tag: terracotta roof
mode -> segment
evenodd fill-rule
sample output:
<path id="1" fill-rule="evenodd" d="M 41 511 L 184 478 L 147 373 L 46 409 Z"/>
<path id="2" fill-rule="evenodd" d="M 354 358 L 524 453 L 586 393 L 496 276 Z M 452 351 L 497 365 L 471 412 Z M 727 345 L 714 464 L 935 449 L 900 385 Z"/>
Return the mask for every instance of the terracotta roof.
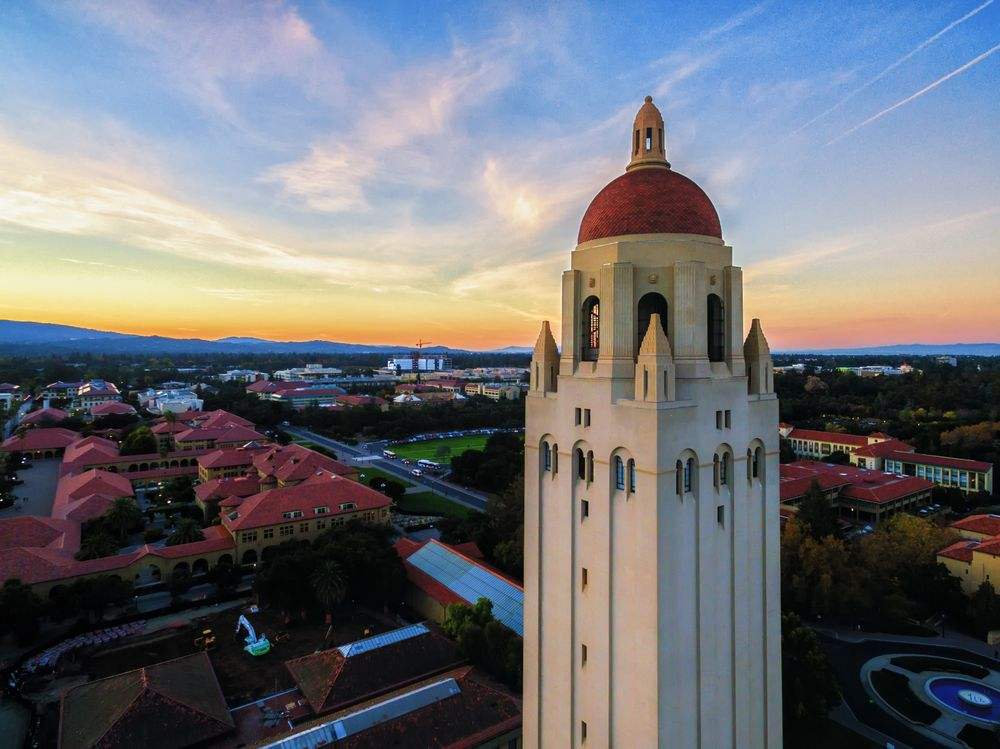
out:
<path id="1" fill-rule="evenodd" d="M 233 477 L 212 479 L 196 486 L 194 490 L 197 498 L 203 502 L 235 497 L 241 498 L 251 496 L 260 492 L 260 481 L 255 477 Z"/>
<path id="2" fill-rule="evenodd" d="M 383 405 L 387 402 L 379 397 L 363 395 L 342 395 L 337 398 L 337 403 L 345 406 L 352 407 L 372 405 L 379 406 Z"/>
<path id="3" fill-rule="evenodd" d="M 229 733 L 235 727 L 207 653 L 200 652 L 87 683 L 69 690 L 63 695 L 60 712 L 59 749 L 120 748 L 164 749 L 201 744 Z"/>
<path id="4" fill-rule="evenodd" d="M 10 437 L 0 445 L 3 450 L 11 452 L 18 451 L 48 450 L 63 449 L 78 439 L 80 435 L 76 432 L 58 427 L 50 428 L 36 428 L 26 431 L 23 435 Z"/>
<path id="5" fill-rule="evenodd" d="M 253 462 L 254 467 L 265 477 L 273 477 L 281 481 L 302 480 L 318 470 L 325 470 L 343 476 L 353 476 L 357 473 L 356 469 L 323 454 L 300 445 L 292 443 L 288 445 L 274 446 L 256 455 Z"/>
<path id="6" fill-rule="evenodd" d="M 338 647 L 290 660 L 285 664 L 299 688 L 316 714 L 328 712 L 401 687 L 453 667 L 464 660 L 453 642 L 432 630 L 424 633 L 347 656 Z M 393 636 L 391 632 L 385 635 L 388 641 Z"/>
<path id="7" fill-rule="evenodd" d="M 913 452 L 904 452 L 898 451 L 885 456 L 891 459 L 918 464 L 939 466 L 977 472 L 988 472 L 992 467 L 992 463 L 981 461 L 943 456 L 924 454 Z"/>
<path id="8" fill-rule="evenodd" d="M 828 487 L 841 486 L 840 497 L 879 504 L 898 500 L 933 488 L 933 483 L 924 479 L 908 476 L 899 476 L 881 471 L 861 468 L 855 466 L 831 464 L 815 461 L 803 460 L 781 465 L 781 478 L 780 493 L 782 502 L 805 493 L 792 494 L 793 479 L 809 477 L 809 482 L 805 486 L 806 491 L 813 478 L 818 479 L 822 488 L 828 488 L 825 482 L 831 482 Z"/>
<path id="9" fill-rule="evenodd" d="M 212 469 L 228 467 L 251 466 L 253 463 L 254 455 L 263 448 L 240 448 L 220 448 L 199 457 L 198 462 L 199 466 L 206 469 Z"/>
<path id="10" fill-rule="evenodd" d="M 965 531 L 980 534 L 987 536 L 996 536 L 1000 535 L 1000 515 L 990 514 L 976 514 L 953 522 L 948 526 L 959 531 Z"/>
<path id="11" fill-rule="evenodd" d="M 62 518 L 83 522 L 102 515 L 113 503 L 116 498 L 126 496 L 134 496 L 130 479 L 118 474 L 98 469 L 93 469 L 79 474 L 62 476 L 57 485 L 51 513 L 53 517 Z"/>
<path id="12" fill-rule="evenodd" d="M 816 430 L 802 429 L 795 427 L 788 436 L 788 439 L 800 439 L 809 441 L 824 442 L 829 442 L 837 444 L 845 444 L 860 447 L 869 445 L 868 437 L 859 435 Z"/>
<path id="13" fill-rule="evenodd" d="M 342 718 L 368 708 L 377 716 L 383 703 L 393 699 L 402 699 L 419 689 L 426 689 L 445 681 L 458 688 L 445 698 L 402 713 L 391 712 L 395 717 L 382 716 L 372 721 L 369 726 L 336 741 L 337 748 L 359 749 L 373 747 L 439 747 L 443 749 L 470 749 L 481 746 L 492 745 L 491 740 L 520 728 L 522 705 L 520 700 L 505 689 L 471 667 L 461 667 L 426 679 L 403 689 L 397 690 L 357 706 L 332 713 L 322 719 L 295 727 L 295 733 Z"/>
<path id="14" fill-rule="evenodd" d="M 112 458 L 119 456 L 119 449 L 116 443 L 105 438 L 95 436 L 91 436 L 79 440 L 68 446 L 64 453 L 63 463 L 75 463 L 80 462 L 85 458 L 89 459 L 104 456 Z"/>
<path id="15" fill-rule="evenodd" d="M 971 541 L 967 539 L 963 539 L 952 544 L 937 552 L 937 556 L 941 556 L 969 563 L 973 560 L 973 550 L 979 545 L 979 541 Z"/>
<path id="16" fill-rule="evenodd" d="M 254 428 L 253 422 L 237 415 L 222 409 L 219 409 L 207 412 L 189 412 L 192 416 L 191 420 L 198 422 L 203 427 L 217 427 L 238 426 Z"/>
<path id="17" fill-rule="evenodd" d="M 267 490 L 245 499 L 238 509 L 238 517 L 232 519 L 227 515 L 223 516 L 223 523 L 232 530 L 239 530 L 307 520 L 369 510 L 383 509 L 391 505 L 391 500 L 386 496 L 357 482 L 323 471 L 300 484 Z M 302 518 L 284 518 L 283 513 L 298 511 L 303 513 Z M 320 516 L 315 513 L 316 507 L 326 507 L 328 511 Z M 353 503 L 355 508 L 340 510 L 340 504 Z"/>
<path id="18" fill-rule="evenodd" d="M 112 415 L 132 415 L 136 413 L 135 409 L 129 404 L 116 401 L 109 401 L 91 407 L 90 412 L 92 416 L 97 417 Z"/>
<path id="19" fill-rule="evenodd" d="M 72 545 L 72 538 L 79 539 L 79 527 L 77 523 L 61 519 L 36 516 L 19 516 L 0 519 L 0 549 L 7 549 L 16 547 L 65 548 Z"/>
<path id="20" fill-rule="evenodd" d="M 153 425 L 151 428 L 152 433 L 157 434 L 174 434 L 187 431 L 191 428 L 189 425 L 180 421 L 170 422 L 163 421 Z"/>
<path id="21" fill-rule="evenodd" d="M 912 452 L 914 448 L 906 443 L 895 439 L 890 438 L 882 442 L 874 443 L 857 449 L 853 454 L 862 457 L 884 457 L 897 452 Z"/>
<path id="22" fill-rule="evenodd" d="M 27 414 L 20 420 L 20 424 L 25 425 L 35 425 L 45 423 L 58 423 L 68 418 L 69 414 L 64 410 L 52 407 L 47 407 Z"/>
<path id="23" fill-rule="evenodd" d="M 601 238 L 635 234 L 667 233 L 700 235 L 721 238 L 722 232 L 718 215 L 710 199 L 698 185 L 683 175 L 668 168 L 640 168 L 625 173 L 608 184 L 594 198 L 583 217 L 578 236 L 578 244 Z"/>
<path id="24" fill-rule="evenodd" d="M 238 425 L 232 426 L 210 427 L 206 428 L 194 427 L 175 435 L 174 439 L 175 443 L 192 442 L 210 440 L 220 443 L 248 442 L 267 439 L 263 435 L 248 427 Z"/>

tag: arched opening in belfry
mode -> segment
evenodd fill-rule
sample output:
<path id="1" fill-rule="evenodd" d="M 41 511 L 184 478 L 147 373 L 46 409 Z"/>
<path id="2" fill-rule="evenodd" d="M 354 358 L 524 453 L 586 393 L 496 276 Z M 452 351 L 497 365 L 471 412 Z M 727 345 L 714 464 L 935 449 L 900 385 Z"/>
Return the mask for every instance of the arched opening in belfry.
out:
<path id="1" fill-rule="evenodd" d="M 651 292 L 644 295 L 639 299 L 637 307 L 637 332 L 636 353 L 644 339 L 648 329 L 652 314 L 659 314 L 661 327 L 665 336 L 668 336 L 668 304 L 666 300 L 660 293 Z"/>
<path id="2" fill-rule="evenodd" d="M 717 294 L 709 294 L 707 304 L 707 344 L 708 357 L 710 361 L 725 361 L 725 319 L 723 302 Z"/>
<path id="3" fill-rule="evenodd" d="M 583 302 L 581 320 L 582 328 L 581 333 L 582 341 L 581 360 L 586 361 L 596 361 L 599 355 L 600 337 L 600 303 L 598 297 L 590 296 Z"/>

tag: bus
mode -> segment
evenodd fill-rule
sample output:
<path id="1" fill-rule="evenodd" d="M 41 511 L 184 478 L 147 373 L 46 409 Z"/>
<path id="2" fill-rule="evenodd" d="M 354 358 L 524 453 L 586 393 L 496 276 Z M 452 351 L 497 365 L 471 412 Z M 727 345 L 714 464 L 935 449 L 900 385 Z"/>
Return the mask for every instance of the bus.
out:
<path id="1" fill-rule="evenodd" d="M 386 458 L 391 459 L 395 459 L 396 457 L 396 453 L 390 450 L 384 450 L 382 455 Z"/>
<path id="2" fill-rule="evenodd" d="M 443 469 L 443 466 L 439 463 L 425 459 L 417 460 L 418 467 L 428 470 L 432 470 L 437 471 Z"/>

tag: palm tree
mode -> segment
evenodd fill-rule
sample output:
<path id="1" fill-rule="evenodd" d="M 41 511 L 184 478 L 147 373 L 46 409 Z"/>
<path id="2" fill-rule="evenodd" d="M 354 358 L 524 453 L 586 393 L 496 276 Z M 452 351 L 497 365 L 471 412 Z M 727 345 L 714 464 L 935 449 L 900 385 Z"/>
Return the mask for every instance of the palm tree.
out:
<path id="1" fill-rule="evenodd" d="M 346 599 L 347 589 L 347 581 L 345 573 L 339 564 L 333 560 L 327 560 L 318 567 L 313 574 L 310 581 L 317 599 L 325 609 L 327 623 L 332 626 L 332 610 Z M 327 634 L 329 637 L 329 628 Z"/>
<path id="2" fill-rule="evenodd" d="M 200 526 L 195 520 L 189 518 L 183 518 L 177 521 L 175 529 L 166 540 L 165 545 L 170 546 L 196 542 L 205 539 Z"/>
<path id="3" fill-rule="evenodd" d="M 124 540 L 130 531 L 142 524 L 142 514 L 134 500 L 130 497 L 124 496 L 115 499 L 112 505 L 104 514 L 107 526 L 120 540 Z"/>

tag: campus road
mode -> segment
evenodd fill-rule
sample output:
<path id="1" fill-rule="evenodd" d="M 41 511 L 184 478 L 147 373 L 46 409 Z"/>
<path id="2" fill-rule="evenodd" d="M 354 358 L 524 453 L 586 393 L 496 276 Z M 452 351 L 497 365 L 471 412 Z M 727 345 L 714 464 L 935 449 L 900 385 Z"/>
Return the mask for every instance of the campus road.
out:
<path id="1" fill-rule="evenodd" d="M 341 461 L 362 469 L 365 465 L 370 465 L 415 485 L 419 488 L 434 492 L 463 505 L 479 511 L 484 511 L 487 500 L 486 495 L 425 474 L 420 477 L 413 476 L 410 469 L 405 465 L 386 459 L 378 453 L 368 452 L 355 446 L 351 446 L 300 427 L 287 426 L 281 428 L 292 436 L 309 441 L 334 451 Z"/>

